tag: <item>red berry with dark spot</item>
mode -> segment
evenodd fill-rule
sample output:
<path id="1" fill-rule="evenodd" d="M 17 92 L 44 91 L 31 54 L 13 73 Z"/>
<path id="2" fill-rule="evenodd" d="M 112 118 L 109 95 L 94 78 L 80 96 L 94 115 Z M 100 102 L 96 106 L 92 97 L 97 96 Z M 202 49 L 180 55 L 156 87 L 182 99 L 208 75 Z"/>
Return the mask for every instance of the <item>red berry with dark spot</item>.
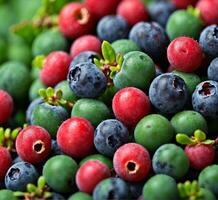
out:
<path id="1" fill-rule="evenodd" d="M 17 152 L 21 159 L 30 163 L 34 164 L 39 163 L 43 161 L 47 158 L 50 153 L 51 149 L 51 138 L 49 133 L 43 128 L 39 126 L 32 125 L 27 127 L 20 131 L 20 132 L 17 137 L 16 142 L 16 148 Z"/>
<path id="2" fill-rule="evenodd" d="M 95 21 L 93 17 L 93 16 L 85 5 L 80 3 L 68 3 L 70 4 L 66 4 L 62 9 L 59 16 L 59 28 L 62 33 L 67 37 L 73 39 L 75 39 L 85 34 L 86 34 L 90 33 L 93 29 L 95 25 Z"/>
<path id="3" fill-rule="evenodd" d="M 128 23 L 128 24 L 132 26 L 141 21 L 148 21 L 149 17 L 149 14 L 147 9 L 142 1 L 138 0 L 123 0 L 119 5 L 117 9 L 117 14 L 123 17 Z"/>
<path id="4" fill-rule="evenodd" d="M 96 19 L 99 19 L 106 15 L 115 14 L 116 10 L 117 7 L 121 0 L 85 0 L 85 4 L 86 4 L 90 11 L 94 15 Z"/>
<path id="5" fill-rule="evenodd" d="M 168 47 L 167 52 L 167 56 L 170 63 L 174 68 L 180 71 L 187 72 L 192 72 L 199 68 L 200 67 L 203 60 L 203 52 L 198 42 L 191 38 L 187 37 L 178 37 L 172 41 Z"/>
<path id="6" fill-rule="evenodd" d="M 70 66 L 71 58 L 68 54 L 62 51 L 55 51 L 51 53 L 45 58 L 45 59 L 43 63 L 43 67 L 41 71 L 40 72 L 40 78 L 43 83 L 47 86 L 54 86 L 63 80 L 65 80 L 67 77 L 69 66 Z"/>
<path id="7" fill-rule="evenodd" d="M 101 42 L 96 36 L 90 35 L 85 35 L 76 39 L 73 43 L 71 47 L 70 53 L 73 58 L 77 55 L 81 53 L 81 52 L 88 51 L 93 51 L 100 54 L 101 52 Z"/>
<path id="8" fill-rule="evenodd" d="M 190 5 L 194 6 L 197 2 L 199 0 L 172 0 L 172 2 L 175 6 L 176 8 L 180 9 L 184 9 L 188 7 Z"/>
<path id="9" fill-rule="evenodd" d="M 68 155 L 69 155 L 75 158 L 81 158 L 91 153 L 94 145 L 94 129 L 91 123 L 86 119 L 79 117 L 73 117 L 63 122 L 59 128 L 57 134 L 57 142 L 61 150 Z"/>
<path id="10" fill-rule="evenodd" d="M 134 143 L 129 143 L 122 146 L 115 152 L 113 160 L 113 164 L 115 171 L 118 175 L 119 176 L 125 180 L 132 182 L 137 182 L 143 180 L 148 174 L 151 167 L 151 162 L 149 152 L 142 146 L 138 144 Z"/>
<path id="11" fill-rule="evenodd" d="M 202 19 L 207 25 L 218 24 L 218 1 L 216 0 L 201 0 L 197 3 L 196 8 L 200 10 L 200 14 Z"/>
<path id="12" fill-rule="evenodd" d="M 115 95 L 113 99 L 112 104 L 113 111 L 117 119 L 118 119 L 128 126 L 135 126 L 139 120 L 149 113 L 150 109 L 150 101 L 148 97 L 144 92 L 139 89 L 132 87 L 127 87 L 118 91 Z"/>
<path id="13" fill-rule="evenodd" d="M 5 91 L 4 90 L 0 90 L 0 124 L 2 124 L 6 122 L 7 122 L 7 121 L 11 115 L 13 111 L 13 100 L 11 96 Z"/>
<path id="14" fill-rule="evenodd" d="M 76 184 L 80 191 L 88 193 L 92 193 L 92 192 L 98 183 L 103 180 L 111 176 L 110 170 L 108 167 L 108 166 L 97 160 L 89 160 L 91 161 L 86 161 L 79 169 L 77 172 L 76 177 Z"/>
<path id="15" fill-rule="evenodd" d="M 212 145 L 200 144 L 196 144 L 198 145 L 187 145 L 185 148 L 185 152 L 187 156 L 188 157 L 190 162 L 190 166 L 195 169 L 200 170 L 212 164 L 213 164 L 215 157 L 215 150 Z"/>
<path id="16" fill-rule="evenodd" d="M 12 159 L 10 154 L 8 150 L 5 148 L 1 146 L 0 147 L 0 180 L 4 180 L 4 178 L 8 169 L 9 169 L 12 164 Z"/>

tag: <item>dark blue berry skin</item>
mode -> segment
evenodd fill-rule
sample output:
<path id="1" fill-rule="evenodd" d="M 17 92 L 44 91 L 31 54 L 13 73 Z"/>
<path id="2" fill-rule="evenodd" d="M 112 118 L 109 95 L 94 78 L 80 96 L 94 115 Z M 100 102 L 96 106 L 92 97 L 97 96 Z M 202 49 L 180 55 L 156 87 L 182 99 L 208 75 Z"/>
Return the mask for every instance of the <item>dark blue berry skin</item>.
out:
<path id="1" fill-rule="evenodd" d="M 107 155 L 105 156 L 110 156 L 112 157 L 117 149 L 122 145 L 128 142 L 129 132 L 128 134 L 128 129 L 119 121 L 115 119 L 107 119 L 109 120 L 102 121 L 97 127 L 95 131 L 94 142 L 96 149 L 102 154 Z"/>
<path id="2" fill-rule="evenodd" d="M 71 63 L 70 66 L 70 68 L 68 69 L 70 69 L 74 66 L 80 63 L 84 62 L 88 62 L 92 63 L 94 62 L 94 58 L 100 58 L 100 55 L 97 53 L 93 51 L 86 51 L 82 52 L 75 57 L 74 58 Z"/>
<path id="3" fill-rule="evenodd" d="M 68 74 L 68 79 L 69 85 L 73 92 L 79 97 L 90 98 L 94 98 L 100 96 L 105 90 L 107 86 L 107 80 L 104 74 L 97 66 L 93 64 L 88 62 L 84 62 L 76 65 L 71 68 Z"/>
<path id="4" fill-rule="evenodd" d="M 147 22 L 140 22 L 136 24 L 132 27 L 132 28 L 129 35 L 129 38 L 133 41 L 146 53 L 154 60 L 157 61 L 166 57 L 166 50 L 169 43 L 169 39 L 165 31 L 158 23 L 154 22 L 149 23 Z"/>
<path id="5" fill-rule="evenodd" d="M 157 2 L 150 4 L 149 9 L 149 13 L 152 21 L 154 21 L 158 23 L 163 27 L 165 27 L 168 19 L 171 14 L 176 10 L 175 6 L 170 2 L 164 1 L 161 1 Z"/>
<path id="6" fill-rule="evenodd" d="M 218 57 L 218 25 L 211 25 L 207 27 L 201 32 L 201 33 L 199 41 L 201 47 L 205 53 L 207 55 L 212 58 L 214 58 Z"/>
<path id="7" fill-rule="evenodd" d="M 128 182 L 128 184 L 131 196 L 131 199 L 138 199 L 142 193 L 144 184 L 145 184 L 144 180 L 143 182 L 136 183 L 130 182 Z"/>
<path id="8" fill-rule="evenodd" d="M 204 81 L 197 86 L 192 96 L 192 103 L 194 110 L 200 113 L 205 116 L 212 117 L 217 117 L 218 115 L 218 83 L 215 81 Z"/>
<path id="9" fill-rule="evenodd" d="M 218 57 L 213 60 L 212 61 L 209 66 L 208 69 L 207 73 L 208 75 L 208 79 L 211 80 L 218 81 Z"/>
<path id="10" fill-rule="evenodd" d="M 120 16 L 110 15 L 104 17 L 98 22 L 97 29 L 97 33 L 98 37 L 102 40 L 105 40 L 109 42 L 113 42 L 119 39 L 122 39 L 127 38 L 129 29 L 127 22 Z"/>
<path id="11" fill-rule="evenodd" d="M 95 188 L 93 194 L 93 200 L 109 200 L 113 199 L 114 200 L 129 199 L 129 188 L 127 184 L 122 179 L 118 178 L 109 178 L 100 182 Z"/>
<path id="12" fill-rule="evenodd" d="M 53 191 L 52 196 L 52 200 L 66 200 L 63 196 L 57 193 L 54 193 Z"/>
<path id="13" fill-rule="evenodd" d="M 51 157 L 58 155 L 63 155 L 64 154 L 60 149 L 58 145 L 56 140 L 52 139 L 52 144 Z"/>
<path id="14" fill-rule="evenodd" d="M 26 119 L 27 123 L 30 123 L 31 119 L 31 116 L 34 109 L 37 105 L 44 103 L 43 99 L 39 97 L 39 98 L 36 99 L 31 102 L 28 107 L 26 113 Z"/>
<path id="15" fill-rule="evenodd" d="M 39 176 L 34 166 L 29 163 L 25 162 L 18 162 L 11 166 L 7 172 L 6 176 L 5 177 L 5 184 L 7 189 L 14 191 L 26 191 L 26 186 L 28 183 L 32 183 L 34 184 L 36 183 Z"/>
<path id="16" fill-rule="evenodd" d="M 13 162 L 13 164 L 24 161 L 18 156 L 13 160 L 12 164 Z"/>
<path id="17" fill-rule="evenodd" d="M 151 102 L 155 108 L 164 114 L 172 114 L 177 112 L 183 109 L 188 99 L 188 93 L 186 85 L 183 79 L 171 73 L 166 73 L 161 75 L 160 75 L 154 79 L 150 86 L 149 91 L 149 95 Z"/>

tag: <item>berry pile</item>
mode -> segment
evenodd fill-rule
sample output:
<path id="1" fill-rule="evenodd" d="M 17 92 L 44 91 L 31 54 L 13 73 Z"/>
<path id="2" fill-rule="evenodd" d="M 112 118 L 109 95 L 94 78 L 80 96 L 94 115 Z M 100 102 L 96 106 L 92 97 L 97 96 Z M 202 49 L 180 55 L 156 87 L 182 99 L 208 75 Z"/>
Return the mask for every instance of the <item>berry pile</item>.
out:
<path id="1" fill-rule="evenodd" d="M 218 0 L 67 0 L 0 0 L 0 47 L 0 200 L 93 200 L 218 200 L 218 42 Z"/>

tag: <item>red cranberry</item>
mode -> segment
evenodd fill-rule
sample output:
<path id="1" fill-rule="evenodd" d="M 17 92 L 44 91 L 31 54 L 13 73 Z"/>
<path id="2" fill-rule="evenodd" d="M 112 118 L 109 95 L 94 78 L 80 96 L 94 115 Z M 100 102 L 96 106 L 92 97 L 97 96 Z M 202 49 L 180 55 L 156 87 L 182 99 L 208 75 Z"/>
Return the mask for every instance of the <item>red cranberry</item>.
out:
<path id="1" fill-rule="evenodd" d="M 63 122 L 59 128 L 57 134 L 57 142 L 61 150 L 68 155 L 69 155 L 76 158 L 80 158 L 85 156 L 91 153 L 94 145 L 94 129 L 91 123 L 86 119 L 79 117 L 73 117 Z"/>
<path id="2" fill-rule="evenodd" d="M 133 26 L 134 25 L 138 22 L 143 21 L 148 21 L 149 17 L 148 11 L 143 2 L 139 0 L 123 0 L 119 5 L 117 9 L 117 14 L 121 16 L 127 21 L 129 25 Z"/>
<path id="3" fill-rule="evenodd" d="M 60 30 L 65 36 L 70 38 L 73 39 L 77 38 L 85 34 L 86 34 L 90 33 L 93 29 L 95 25 L 95 21 L 92 15 L 89 11 L 87 7 L 83 4 L 79 3 L 68 3 L 70 4 L 66 4 L 62 9 L 59 16 L 59 26 Z"/>
<path id="4" fill-rule="evenodd" d="M 147 176 L 151 167 L 151 162 L 149 152 L 142 146 L 138 144 L 134 143 L 129 143 L 122 146 L 115 152 L 113 160 L 113 164 L 115 171 L 119 176 L 125 180 L 133 182 L 141 181 L 142 180 Z"/>
<path id="5" fill-rule="evenodd" d="M 215 158 L 215 151 L 212 145 L 198 144 L 196 145 L 187 145 L 185 149 L 185 152 L 188 157 L 190 162 L 190 166 L 195 169 L 200 170 L 212 164 Z"/>
<path id="6" fill-rule="evenodd" d="M 96 52 L 100 54 L 101 52 L 101 42 L 96 36 L 90 35 L 85 35 L 80 37 L 75 40 L 71 47 L 70 53 L 72 57 L 74 57 L 80 53 L 86 51 L 92 51 Z"/>
<path id="7" fill-rule="evenodd" d="M 172 41 L 168 47 L 167 52 L 167 56 L 170 63 L 174 68 L 180 71 L 187 72 L 192 72 L 199 68 L 201 65 L 203 58 L 203 53 L 201 48 L 197 41 L 194 40 L 194 39 L 187 37 L 178 37 Z"/>
<path id="8" fill-rule="evenodd" d="M 43 83 L 48 86 L 54 86 L 63 80 L 65 80 L 67 77 L 69 66 L 71 61 L 71 57 L 66 53 L 62 51 L 57 51 L 50 53 L 45 59 L 44 64 L 43 62 L 43 67 L 40 73 L 40 78 Z"/>
<path id="9" fill-rule="evenodd" d="M 1 146 L 0 147 L 0 180 L 4 180 L 4 178 L 8 169 L 9 169 L 12 164 L 12 159 L 10 154 L 8 150 L 5 148 Z"/>
<path id="10" fill-rule="evenodd" d="M 13 111 L 13 100 L 11 96 L 5 91 L 4 90 L 0 90 L 0 124 L 2 124 L 6 122 L 7 122 L 7 121 L 11 115 Z"/>
<path id="11" fill-rule="evenodd" d="M 218 1 L 216 0 L 201 0 L 197 3 L 196 8 L 200 10 L 201 16 L 201 17 L 203 20 L 207 25 L 218 24 Z"/>
<path id="12" fill-rule="evenodd" d="M 108 166 L 97 160 L 89 160 L 91 161 L 86 161 L 79 169 L 77 172 L 76 177 L 76 184 L 80 191 L 88 193 L 92 193 L 92 192 L 97 184 L 104 179 L 110 177 L 110 170 L 108 167 Z"/>
<path id="13" fill-rule="evenodd" d="M 115 95 L 113 99 L 112 104 L 113 111 L 117 119 L 118 119 L 128 126 L 132 126 L 136 125 L 139 120 L 149 113 L 150 109 L 150 102 L 148 97 L 144 92 L 139 89 L 132 87 L 127 87 L 118 91 Z"/>
<path id="14" fill-rule="evenodd" d="M 96 19 L 99 19 L 106 15 L 115 14 L 116 10 L 116 9 L 118 5 L 121 0 L 85 0 L 85 4 L 86 4 L 90 11 L 94 15 Z"/>
<path id="15" fill-rule="evenodd" d="M 172 2 L 175 6 L 176 8 L 180 9 L 184 9 L 188 7 L 190 5 L 194 6 L 197 2 L 199 0 L 172 0 Z"/>
<path id="16" fill-rule="evenodd" d="M 47 158 L 51 150 L 51 138 L 49 133 L 43 128 L 39 126 L 32 125 L 25 128 L 18 134 L 16 141 L 16 149 L 18 154 L 21 158 L 23 160 L 33 164 L 42 162 L 43 161 Z"/>

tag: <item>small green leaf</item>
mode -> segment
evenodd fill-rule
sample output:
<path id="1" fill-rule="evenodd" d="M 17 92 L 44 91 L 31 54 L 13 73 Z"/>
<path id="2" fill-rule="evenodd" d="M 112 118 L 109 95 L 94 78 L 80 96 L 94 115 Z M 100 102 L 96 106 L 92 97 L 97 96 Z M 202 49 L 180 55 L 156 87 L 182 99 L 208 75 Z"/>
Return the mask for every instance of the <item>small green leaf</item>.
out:
<path id="1" fill-rule="evenodd" d="M 4 130 L 1 126 L 0 128 L 0 145 L 3 145 L 4 141 Z"/>
<path id="2" fill-rule="evenodd" d="M 116 60 L 116 55 L 115 51 L 109 42 L 105 41 L 103 41 L 102 46 L 102 54 L 105 60 L 106 60 L 111 64 L 113 64 Z"/>
<path id="3" fill-rule="evenodd" d="M 192 6 L 188 6 L 187 11 L 188 13 L 198 18 L 200 17 L 200 10 L 196 8 L 195 8 Z"/>
<path id="4" fill-rule="evenodd" d="M 14 140 L 15 140 L 21 130 L 21 128 L 17 128 L 13 130 L 11 134 L 11 138 Z"/>
<path id="5" fill-rule="evenodd" d="M 44 55 L 40 55 L 38 56 L 37 56 L 33 59 L 32 64 L 33 67 L 38 67 L 36 68 L 42 69 L 43 68 L 43 64 L 45 59 L 45 56 Z"/>
<path id="6" fill-rule="evenodd" d="M 196 180 L 192 182 L 191 185 L 191 193 L 194 194 L 192 193 L 197 193 L 199 190 L 200 189 L 197 181 Z"/>
<path id="7" fill-rule="evenodd" d="M 180 182 L 177 186 L 179 191 L 180 197 L 183 198 L 187 197 L 187 195 L 183 184 L 181 183 Z"/>
<path id="8" fill-rule="evenodd" d="M 206 139 L 206 135 L 203 131 L 199 130 L 197 130 L 194 132 L 194 136 L 197 140 L 198 141 L 204 141 Z"/>
<path id="9" fill-rule="evenodd" d="M 37 183 L 38 188 L 43 189 L 45 186 L 46 182 L 44 177 L 42 176 L 40 176 Z"/>
<path id="10" fill-rule="evenodd" d="M 117 64 L 121 67 L 124 59 L 122 54 L 117 54 L 116 59 Z"/>
<path id="11" fill-rule="evenodd" d="M 28 184 L 27 185 L 27 191 L 31 193 L 35 193 L 37 191 L 37 187 L 34 185 L 30 183 Z"/>
<path id="12" fill-rule="evenodd" d="M 59 99 L 61 99 L 63 94 L 62 90 L 60 89 L 59 88 L 56 92 L 56 97 Z"/>
<path id="13" fill-rule="evenodd" d="M 53 97 L 54 95 L 54 89 L 52 87 L 48 87 L 46 90 L 47 97 Z"/>
<path id="14" fill-rule="evenodd" d="M 48 99 L 47 98 L 46 90 L 42 88 L 40 89 L 39 89 L 38 93 L 40 94 L 38 95 L 44 99 Z"/>
<path id="15" fill-rule="evenodd" d="M 13 192 L 13 195 L 17 197 L 22 197 L 26 194 L 24 192 L 16 191 L 17 192 Z"/>
<path id="16" fill-rule="evenodd" d="M 213 140 L 208 139 L 202 142 L 202 143 L 207 145 L 211 145 L 215 143 L 215 141 Z"/>
<path id="17" fill-rule="evenodd" d="M 191 192 L 191 182 L 190 181 L 186 181 L 184 184 L 184 187 L 187 195 L 189 195 Z"/>
<path id="18" fill-rule="evenodd" d="M 185 134 L 177 134 L 176 137 L 176 141 L 180 144 L 186 145 L 190 145 L 195 144 L 192 139 L 191 139 Z"/>
<path id="19" fill-rule="evenodd" d="M 6 139 L 9 139 L 11 135 L 11 130 L 12 129 L 8 128 L 4 131 L 4 135 Z"/>
<path id="20" fill-rule="evenodd" d="M 50 192 L 44 192 L 43 198 L 44 197 L 46 199 L 51 198 L 52 197 L 52 193 Z"/>
<path id="21" fill-rule="evenodd" d="M 99 68 L 102 66 L 100 62 L 101 61 L 96 58 L 94 58 L 94 64 Z"/>

